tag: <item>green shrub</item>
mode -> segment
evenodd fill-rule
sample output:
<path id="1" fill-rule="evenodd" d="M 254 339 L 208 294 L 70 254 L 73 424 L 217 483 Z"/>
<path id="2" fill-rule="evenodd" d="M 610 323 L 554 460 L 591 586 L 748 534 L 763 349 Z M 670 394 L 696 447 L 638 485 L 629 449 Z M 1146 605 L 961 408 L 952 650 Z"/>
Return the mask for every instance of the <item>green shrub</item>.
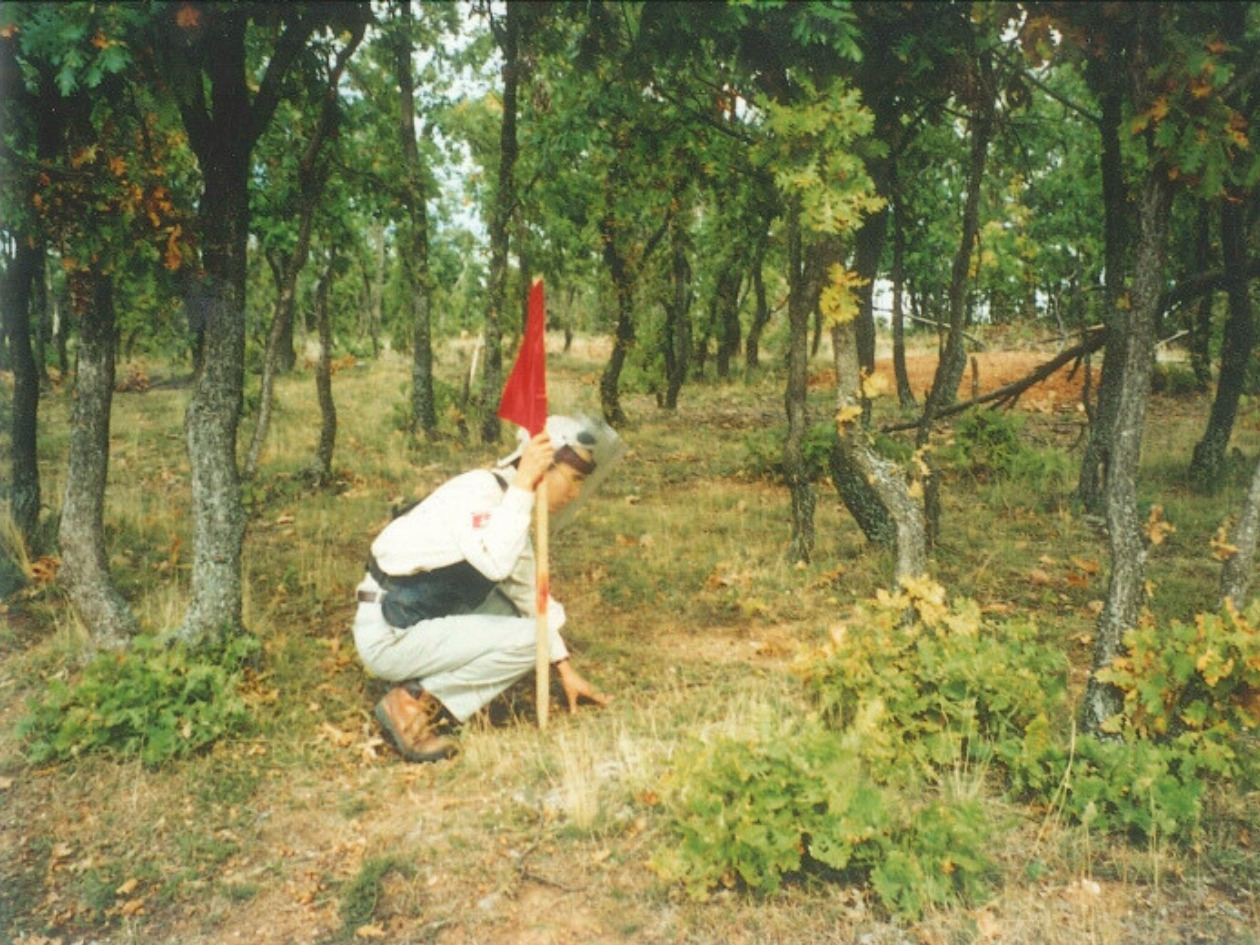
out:
<path id="1" fill-rule="evenodd" d="M 1077 740 L 1075 756 L 1065 778 L 1064 806 L 1071 819 L 1101 833 L 1127 835 L 1138 840 L 1189 839 L 1199 827 L 1204 782 L 1198 775 L 1193 758 L 1172 746 L 1142 739 L 1107 741 L 1086 737 Z"/>
<path id="2" fill-rule="evenodd" d="M 1182 397 L 1202 392 L 1203 388 L 1191 367 L 1186 364 L 1158 362 L 1151 371 L 1151 392 L 1172 397 Z"/>
<path id="3" fill-rule="evenodd" d="M 768 894 L 777 891 L 786 878 L 803 875 L 869 880 L 888 909 L 914 919 L 927 907 L 977 899 L 988 888 L 992 870 L 989 817 L 980 801 L 916 800 L 912 795 L 879 785 L 866 776 L 860 759 L 839 735 L 816 720 L 794 725 L 762 719 L 752 737 L 726 736 L 692 748 L 675 766 L 668 801 L 670 842 L 653 857 L 653 867 L 667 881 L 680 882 L 693 897 L 704 898 L 714 887 L 741 887 Z"/>
<path id="4" fill-rule="evenodd" d="M 943 589 L 929 582 L 908 582 L 901 594 L 882 594 L 860 611 L 853 625 L 833 630 L 831 644 L 803 667 L 806 684 L 826 718 L 853 738 L 875 777 L 892 780 L 901 772 L 939 769 L 963 761 L 987 762 L 1025 754 L 1027 734 L 1044 732 L 1050 718 L 1063 715 L 1066 698 L 1066 661 L 1061 653 L 1036 643 L 1036 629 L 1027 621 L 1009 621 L 998 627 L 986 626 L 975 602 L 962 600 L 947 605 Z"/>
<path id="5" fill-rule="evenodd" d="M 35 764 L 64 760 L 86 753 L 100 752 L 121 757 L 136 757 L 151 767 L 193 754 L 221 738 L 247 729 L 252 718 L 238 690 L 244 662 L 258 650 L 256 639 L 239 635 L 214 650 L 194 653 L 179 645 L 165 647 L 151 638 L 140 638 L 128 652 L 99 654 L 87 666 L 76 684 L 52 679 L 43 695 L 28 702 L 28 715 L 18 724 L 28 760 Z"/>
<path id="6" fill-rule="evenodd" d="M 1198 614 L 1191 624 L 1175 620 L 1162 627 L 1149 619 L 1124 636 L 1125 652 L 1098 675 L 1101 681 L 1117 686 L 1124 694 L 1124 713 L 1109 726 L 1115 732 L 1129 730 L 1139 737 L 1177 739 L 1186 745 L 1219 746 L 1212 753 L 1228 764 L 1223 772 L 1234 776 L 1240 772 L 1229 757 L 1229 747 L 1239 734 L 1256 730 L 1260 721 L 1260 601 L 1242 613 L 1230 604 L 1222 614 Z"/>
<path id="7" fill-rule="evenodd" d="M 1007 410 L 980 409 L 967 412 L 953 427 L 953 444 L 941 451 L 947 460 L 981 478 L 1004 478 L 1010 475 L 1017 457 L 1027 449 L 1022 438 L 1024 416 Z"/>
<path id="8" fill-rule="evenodd" d="M 973 799 L 933 800 L 914 811 L 908 823 L 892 841 L 893 845 L 871 872 L 871 884 L 887 908 L 900 915 L 916 919 L 929 907 L 943 906 L 953 902 L 976 902 L 989 891 L 994 873 L 994 864 L 987 852 L 992 843 L 992 828 L 988 811 L 980 800 Z"/>
<path id="9" fill-rule="evenodd" d="M 778 890 L 784 877 L 800 872 L 809 859 L 838 870 L 875 859 L 886 816 L 880 793 L 863 778 L 856 754 L 844 748 L 839 738 L 816 721 L 798 725 L 763 719 L 754 738 L 724 737 L 694 747 L 675 764 L 669 796 L 673 843 L 656 855 L 653 865 L 666 880 L 682 883 L 691 895 L 702 898 L 714 887 L 742 884 L 751 889 L 768 893 Z"/>

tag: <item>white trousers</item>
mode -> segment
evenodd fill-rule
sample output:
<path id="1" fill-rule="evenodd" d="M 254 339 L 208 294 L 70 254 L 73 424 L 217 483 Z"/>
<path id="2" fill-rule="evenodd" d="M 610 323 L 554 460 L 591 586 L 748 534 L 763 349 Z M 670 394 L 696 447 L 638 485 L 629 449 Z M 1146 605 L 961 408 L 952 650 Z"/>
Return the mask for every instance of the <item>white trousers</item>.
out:
<path id="1" fill-rule="evenodd" d="M 367 670 L 374 675 L 389 682 L 416 680 L 462 723 L 536 666 L 536 618 L 518 615 L 514 606 L 502 595 L 494 591 L 483 605 L 472 613 L 424 620 L 406 629 L 393 628 L 385 620 L 379 603 L 359 602 L 353 629 L 356 648 Z M 552 663 L 568 658 L 568 651 L 559 632 L 565 620 L 563 608 L 553 601 L 548 606 L 549 659 Z M 369 577 L 360 588 L 376 590 L 376 585 Z"/>

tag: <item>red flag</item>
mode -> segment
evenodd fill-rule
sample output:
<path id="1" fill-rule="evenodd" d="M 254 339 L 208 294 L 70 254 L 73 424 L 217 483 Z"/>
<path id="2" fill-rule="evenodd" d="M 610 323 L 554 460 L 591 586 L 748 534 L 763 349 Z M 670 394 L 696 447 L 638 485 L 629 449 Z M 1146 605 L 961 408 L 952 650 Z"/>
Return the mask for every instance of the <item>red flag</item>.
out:
<path id="1" fill-rule="evenodd" d="M 525 428 L 532 436 L 544 430 L 547 414 L 547 401 L 545 367 L 545 310 L 542 278 L 534 279 L 530 293 L 525 331 L 516 361 L 504 387 L 498 411 L 498 417 Z"/>

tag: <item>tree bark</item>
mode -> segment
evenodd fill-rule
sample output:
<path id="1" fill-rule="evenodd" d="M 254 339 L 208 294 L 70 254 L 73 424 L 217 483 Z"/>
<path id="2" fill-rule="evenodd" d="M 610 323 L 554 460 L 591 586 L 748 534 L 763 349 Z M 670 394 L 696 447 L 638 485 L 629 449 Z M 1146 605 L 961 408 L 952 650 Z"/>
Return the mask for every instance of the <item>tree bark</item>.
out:
<path id="1" fill-rule="evenodd" d="M 717 273 L 714 290 L 714 322 L 718 337 L 715 359 L 716 372 L 719 379 L 729 379 L 732 360 L 737 357 L 741 342 L 741 328 L 739 320 L 739 291 L 742 280 L 737 253 L 732 249 Z"/>
<path id="2" fill-rule="evenodd" d="M 1244 608 L 1252 577 L 1258 538 L 1260 538 L 1260 462 L 1257 462 L 1248 491 L 1245 497 L 1236 522 L 1230 534 L 1229 542 L 1234 548 L 1223 564 L 1220 587 L 1220 606 L 1224 609 L 1230 602 L 1238 609 Z"/>
<path id="3" fill-rule="evenodd" d="M 503 382 L 502 355 L 503 314 L 507 311 L 508 261 L 510 222 L 516 205 L 515 166 L 518 154 L 517 125 L 521 4 L 508 3 L 501 23 L 494 28 L 494 34 L 503 57 L 502 71 L 503 95 L 498 182 L 489 229 L 490 253 L 487 307 L 485 321 L 485 355 L 483 363 L 482 420 L 481 436 L 484 443 L 497 443 L 500 435 L 500 421 L 496 412 Z"/>
<path id="4" fill-rule="evenodd" d="M 964 334 L 970 323 L 970 307 L 967 299 L 972 259 L 979 233 L 979 206 L 989 146 L 993 131 L 996 91 L 991 53 L 978 54 L 975 65 L 977 84 L 976 100 L 971 119 L 971 144 L 968 164 L 967 185 L 960 242 L 952 263 L 949 296 L 949 330 L 944 350 L 939 360 L 924 413 L 924 431 L 929 430 L 936 411 L 954 401 L 966 364 Z"/>
<path id="5" fill-rule="evenodd" d="M 750 267 L 754 304 L 754 310 L 745 344 L 745 366 L 750 372 L 760 367 L 760 342 L 761 336 L 770 319 L 771 314 L 768 302 L 763 273 L 764 259 L 768 244 L 768 234 L 764 234 L 758 241 Z"/>
<path id="6" fill-rule="evenodd" d="M 1255 342 L 1250 292 L 1245 271 L 1246 253 L 1245 206 L 1226 199 L 1221 206 L 1222 251 L 1227 282 L 1228 316 L 1225 325 L 1216 393 L 1205 432 L 1194 448 L 1190 469 L 1191 480 L 1201 489 L 1214 493 L 1222 485 L 1226 470 L 1226 455 Z"/>
<path id="7" fill-rule="evenodd" d="M 1120 143 L 1120 129 L 1123 118 L 1122 92 L 1115 84 L 1116 74 L 1122 71 L 1118 60 L 1112 60 L 1096 69 L 1086 69 L 1086 75 L 1099 98 L 1101 109 L 1100 135 L 1101 139 L 1100 171 L 1102 180 L 1104 223 L 1104 322 L 1107 335 L 1095 407 L 1091 419 L 1089 437 L 1082 456 L 1077 494 L 1086 512 L 1096 515 L 1104 512 L 1107 471 L 1111 460 L 1112 438 L 1123 380 L 1125 340 L 1128 332 L 1129 311 L 1124 302 L 1128 251 L 1127 197 Z M 1103 48 L 1115 48 L 1108 41 Z"/>
<path id="8" fill-rule="evenodd" d="M 40 379 L 31 344 L 29 311 L 33 280 L 43 276 L 44 246 L 19 237 L 13 257 L 9 259 L 0 282 L 0 313 L 3 317 L 3 329 L 8 342 L 14 381 L 11 422 L 11 481 L 9 487 L 11 517 L 28 548 L 34 546 L 42 501 L 37 449 L 38 415 Z"/>
<path id="9" fill-rule="evenodd" d="M 892 308 L 891 319 L 893 342 L 893 363 L 899 404 L 903 407 L 914 406 L 916 400 L 909 381 L 906 361 L 904 301 L 904 265 L 905 253 L 904 208 L 899 177 L 895 162 L 890 172 L 890 183 L 892 198 L 893 258 L 891 273 L 892 289 Z"/>
<path id="10" fill-rule="evenodd" d="M 34 548 L 42 500 L 37 449 L 40 368 L 32 350 L 30 313 L 34 279 L 44 279 L 45 245 L 34 220 L 21 221 L 16 219 L 5 222 L 12 235 L 13 254 L 7 256 L 0 278 L 0 349 L 7 338 L 8 369 L 14 372 L 14 388 L 10 426 L 11 441 L 9 497 L 11 518 L 27 547 Z M 24 128 L 34 131 L 39 156 L 48 157 L 56 137 L 55 110 L 45 107 L 25 88 L 18 59 L 18 37 L 12 33 L 0 38 L 0 110 L 6 126 L 5 135 L 16 135 Z M 29 205 L 35 183 L 33 171 L 4 186 L 14 188 L 14 199 Z"/>
<path id="11" fill-rule="evenodd" d="M 161 16 L 159 45 L 185 128 L 204 180 L 198 220 L 204 275 L 188 303 L 191 329 L 200 337 L 198 366 L 185 416 L 185 434 L 191 472 L 193 559 L 190 605 L 176 637 L 196 647 L 243 630 L 241 556 L 245 526 L 236 456 L 237 433 L 243 393 L 245 333 L 245 298 L 249 212 L 250 154 L 264 128 L 269 124 L 281 94 L 284 79 L 313 30 L 323 25 L 323 17 L 353 8 L 329 5 L 289 7 L 262 79 L 252 97 L 245 51 L 250 6 L 205 7 L 195 33 L 179 21 L 174 5 Z"/>
<path id="12" fill-rule="evenodd" d="M 926 524 L 921 507 L 914 497 L 904 474 L 897 465 L 877 455 L 871 446 L 869 436 L 859 420 L 862 408 L 860 376 L 860 345 L 855 324 L 836 326 L 832 332 L 837 380 L 837 445 L 834 451 L 835 459 L 850 471 L 849 481 L 862 489 L 860 496 L 844 496 L 845 503 L 871 541 L 895 546 L 894 586 L 899 586 L 903 580 L 924 576 L 928 570 L 928 545 Z"/>
<path id="13" fill-rule="evenodd" d="M 608 184 L 606 198 L 608 206 L 600 227 L 603 241 L 603 258 L 611 279 L 617 315 L 613 346 L 608 363 L 601 375 L 600 386 L 601 409 L 605 421 L 614 426 L 624 423 L 626 418 L 619 399 L 619 379 L 627 356 L 635 341 L 635 329 L 632 310 L 633 300 L 633 282 L 625 259 L 618 245 L 620 229 L 613 216 L 611 186 Z"/>
<path id="14" fill-rule="evenodd" d="M 137 621 L 111 579 L 104 532 L 104 506 L 109 460 L 110 415 L 115 374 L 115 336 L 112 280 L 98 272 L 73 274 L 71 290 L 79 319 L 80 337 L 70 444 L 58 538 L 62 560 L 59 577 L 94 646 L 104 649 L 124 649 L 139 630 Z"/>
<path id="15" fill-rule="evenodd" d="M 315 299 L 315 314 L 319 343 L 319 356 L 316 364 L 315 381 L 321 419 L 319 436 L 314 463 L 315 479 L 322 484 L 329 482 L 332 476 L 332 462 L 337 430 L 337 414 L 331 386 L 331 355 L 332 343 L 331 322 L 328 300 L 336 270 L 337 258 L 335 251 L 330 254 L 328 262 L 318 284 Z"/>
<path id="16" fill-rule="evenodd" d="M 1172 190 L 1166 166 L 1152 152 L 1142 187 L 1132 297 L 1119 400 L 1111 441 L 1111 453 L 1106 482 L 1106 508 L 1112 569 L 1106 599 L 1096 630 L 1092 670 L 1081 709 L 1082 731 L 1097 735 L 1106 720 L 1121 710 L 1124 698 L 1114 686 L 1099 681 L 1097 672 L 1109 666 L 1122 649 L 1123 634 L 1137 625 L 1143 598 L 1147 549 L 1137 502 L 1137 479 L 1151 374 L 1155 359 L 1156 329 L 1164 270 L 1165 243 Z M 1134 108 L 1141 112 L 1152 99 L 1148 71 L 1155 54 L 1159 11 L 1141 17 L 1129 66 Z"/>
<path id="17" fill-rule="evenodd" d="M 671 293 L 666 305 L 666 317 L 662 332 L 662 343 L 666 372 L 666 387 L 663 403 L 664 409 L 673 410 L 677 408 L 679 395 L 688 373 L 691 350 L 690 308 L 692 299 L 691 268 L 687 259 L 683 215 L 674 215 L 670 225 L 671 246 Z"/>
<path id="18" fill-rule="evenodd" d="M 431 336 L 433 282 L 429 262 L 429 240 L 425 175 L 416 141 L 412 32 L 413 19 L 410 2 L 399 6 L 401 28 L 396 32 L 395 73 L 399 88 L 398 128 L 405 179 L 404 203 L 407 213 L 407 225 L 404 230 L 402 268 L 412 330 L 412 384 L 410 430 L 412 436 L 422 432 L 429 438 L 436 437 L 438 429 Z M 512 92 L 512 146 L 515 146 L 515 88 Z M 506 253 L 506 231 L 502 236 Z M 509 122 L 505 109 L 504 123 Z"/>

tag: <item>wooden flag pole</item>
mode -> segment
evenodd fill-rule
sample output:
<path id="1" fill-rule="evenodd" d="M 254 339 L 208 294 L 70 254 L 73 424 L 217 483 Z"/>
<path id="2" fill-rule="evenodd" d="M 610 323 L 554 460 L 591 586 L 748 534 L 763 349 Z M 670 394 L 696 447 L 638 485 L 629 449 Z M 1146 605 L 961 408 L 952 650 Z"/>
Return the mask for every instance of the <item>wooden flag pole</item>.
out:
<path id="1" fill-rule="evenodd" d="M 546 490 L 546 480 L 545 475 L 535 491 L 536 529 L 535 551 L 536 555 L 536 696 L 538 728 L 545 731 L 548 722 L 550 691 L 550 664 L 548 618 L 549 580 L 549 511 Z"/>

